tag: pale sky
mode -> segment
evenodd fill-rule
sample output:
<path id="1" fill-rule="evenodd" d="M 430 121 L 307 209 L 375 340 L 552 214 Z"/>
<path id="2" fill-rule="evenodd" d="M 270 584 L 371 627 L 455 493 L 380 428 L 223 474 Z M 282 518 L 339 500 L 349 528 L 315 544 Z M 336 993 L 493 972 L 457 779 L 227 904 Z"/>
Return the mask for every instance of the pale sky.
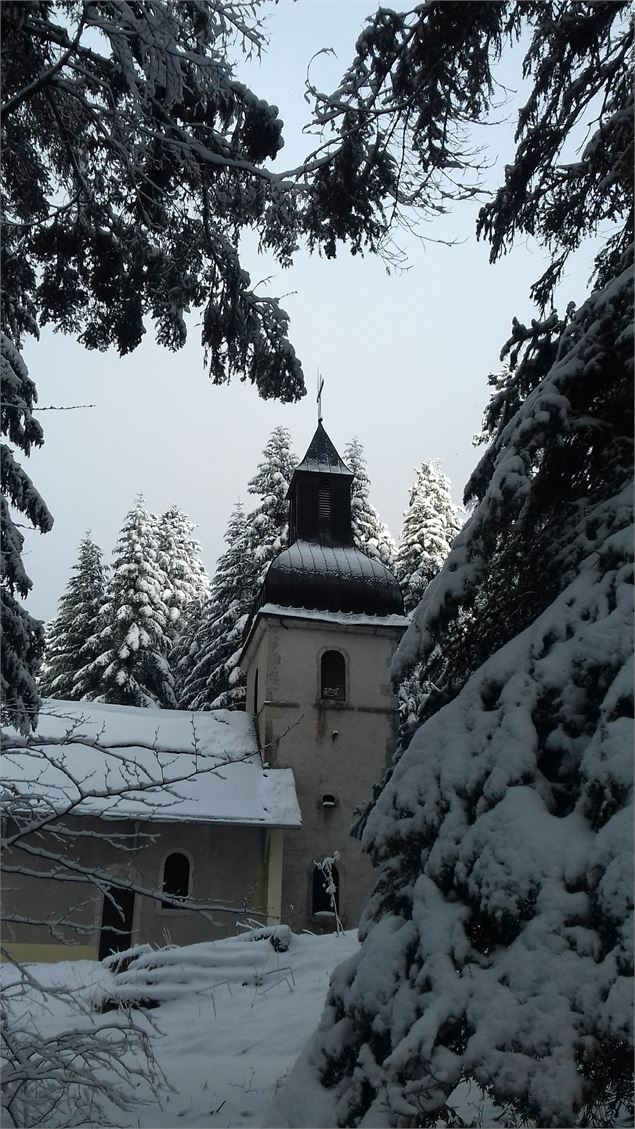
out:
<path id="1" fill-rule="evenodd" d="M 141 346 L 128 357 L 87 351 L 70 338 L 44 330 L 39 343 L 27 339 L 24 353 L 42 405 L 95 404 L 88 410 L 42 413 L 46 444 L 26 464 L 56 521 L 50 535 L 27 534 L 25 564 L 35 586 L 26 604 L 32 614 L 49 620 L 67 583 L 83 533 L 89 528 L 108 561 L 125 515 L 139 489 L 154 513 L 176 503 L 196 521 L 205 564 L 212 573 L 233 504 L 240 497 L 249 509 L 255 500 L 245 491 L 271 430 L 280 423 L 290 429 L 298 458 L 304 453 L 316 425 L 315 382 L 318 367 L 325 378 L 323 409 L 325 427 L 339 451 L 356 434 L 365 448 L 373 502 L 396 538 L 416 466 L 424 459 L 439 459 L 457 502 L 479 455 L 472 445 L 488 395 L 485 377 L 499 367 L 498 356 L 515 314 L 524 322 L 537 315 L 528 298 L 530 284 L 542 273 L 544 255 L 527 240 L 493 267 L 488 264 L 489 245 L 475 241 L 474 227 L 478 203 L 457 204 L 450 215 L 425 225 L 429 238 L 458 241 L 454 247 L 399 237 L 410 259 L 407 271 L 389 275 L 381 259 L 340 253 L 334 262 L 300 252 L 293 267 L 285 272 L 246 244 L 244 265 L 255 279 L 273 276 L 266 292 L 280 296 L 291 318 L 290 338 L 303 364 L 308 390 L 306 398 L 295 406 L 261 401 L 251 384 L 214 387 L 205 373 L 197 314 L 190 318 L 187 347 L 175 354 L 154 344 L 151 323 Z M 309 149 L 310 139 L 300 133 L 309 111 L 303 96 L 307 62 L 320 47 L 334 47 L 338 57 L 320 56 L 311 73 L 321 90 L 333 89 L 353 55 L 354 42 L 365 17 L 378 6 L 363 0 L 283 0 L 270 14 L 271 45 L 267 58 L 240 71 L 258 96 L 279 105 L 286 142 L 278 163 L 291 168 Z M 495 188 L 504 163 L 513 154 L 511 107 L 497 112 L 501 123 L 483 131 L 477 140 L 489 144 L 487 183 Z M 560 290 L 559 305 L 583 300 L 593 248 L 578 257 Z M 518 66 L 504 61 L 500 79 L 518 88 Z"/>

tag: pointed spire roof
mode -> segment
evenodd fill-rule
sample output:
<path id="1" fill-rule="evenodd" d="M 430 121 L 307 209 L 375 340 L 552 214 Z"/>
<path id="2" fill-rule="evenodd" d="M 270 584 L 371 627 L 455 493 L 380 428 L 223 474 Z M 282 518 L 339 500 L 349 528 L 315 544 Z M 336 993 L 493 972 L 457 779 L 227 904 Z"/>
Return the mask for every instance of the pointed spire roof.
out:
<path id="1" fill-rule="evenodd" d="M 353 479 L 355 475 L 342 460 L 325 430 L 320 419 L 316 430 L 303 459 L 295 469 L 290 488 L 290 492 L 296 475 L 300 472 L 315 473 L 322 475 L 332 474 Z"/>
<path id="2" fill-rule="evenodd" d="M 403 615 L 403 599 L 398 582 L 383 564 L 370 558 L 354 545 L 351 521 L 351 487 L 355 474 L 342 460 L 320 421 L 304 457 L 295 470 L 290 485 L 289 545 L 277 555 L 269 565 L 260 592 L 259 603 L 279 606 L 380 616 L 392 614 Z"/>

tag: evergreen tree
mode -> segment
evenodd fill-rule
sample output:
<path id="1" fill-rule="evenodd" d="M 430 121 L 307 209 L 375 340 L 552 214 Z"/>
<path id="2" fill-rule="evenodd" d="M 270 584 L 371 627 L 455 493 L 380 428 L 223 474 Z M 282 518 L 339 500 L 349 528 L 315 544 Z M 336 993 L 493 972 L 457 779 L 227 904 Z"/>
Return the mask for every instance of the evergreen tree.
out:
<path id="1" fill-rule="evenodd" d="M 359 439 L 356 437 L 345 446 L 343 458 L 345 463 L 354 474 L 351 491 L 351 513 L 354 545 L 368 556 L 378 560 L 392 571 L 395 566 L 395 544 L 386 526 L 371 503 L 369 498 L 370 482 L 366 469 L 364 449 Z"/>
<path id="2" fill-rule="evenodd" d="M 3 198 L 0 327 L 17 356 L 9 363 L 12 391 L 2 416 L 3 431 L 26 453 L 43 435 L 33 416 L 35 390 L 17 364 L 22 338 L 47 323 L 78 336 L 88 347 L 130 351 L 140 343 L 148 317 L 154 319 L 160 343 L 178 349 L 187 337 L 184 310 L 203 307 L 202 336 L 214 381 L 246 375 L 265 398 L 297 399 L 303 392 L 302 370 L 287 336 L 288 317 L 275 298 L 257 295 L 239 259 L 235 234 L 250 226 L 284 266 L 290 263 L 302 232 L 310 245 L 334 258 L 339 240 L 380 252 L 389 245 L 389 229 L 413 205 L 429 216 L 445 210 L 450 200 L 474 197 L 476 173 L 468 126 L 486 120 L 497 85 L 491 69 L 507 42 L 526 30 L 531 39 L 524 72 L 535 85 L 519 116 L 516 159 L 506 165 L 505 182 L 479 215 L 478 232 L 491 240 L 493 259 L 504 251 L 518 231 L 536 235 L 554 250 L 553 260 L 533 291 L 543 309 L 583 235 L 611 222 L 616 227 L 598 259 L 598 280 L 608 280 L 633 236 L 632 211 L 622 205 L 632 197 L 632 89 L 626 65 L 631 34 L 625 1 L 589 3 L 576 8 L 575 36 L 569 35 L 570 5 L 564 0 L 542 4 L 474 3 L 459 11 L 453 4 L 426 4 L 401 13 L 381 8 L 365 29 L 352 64 L 332 97 L 308 85 L 315 124 L 330 123 L 329 139 L 291 171 L 266 168 L 283 144 L 277 111 L 235 80 L 226 53 L 236 40 L 248 51 L 261 49 L 265 38 L 253 5 L 201 0 L 187 4 L 140 0 L 134 5 L 61 0 L 55 5 L 3 3 L 3 150 L 10 173 Z M 17 720 L 33 719 L 37 701 L 32 676 L 42 645 L 42 631 L 14 598 L 30 588 L 21 560 L 21 536 L 4 505 L 2 538 L 9 568 L 2 593 L 6 703 L 15 702 Z M 44 533 L 53 519 L 8 447 L 2 463 L 4 488 L 14 504 Z M 577 162 L 561 152 L 595 97 L 602 101 L 603 119 Z"/>
<path id="3" fill-rule="evenodd" d="M 206 595 L 209 585 L 209 578 L 200 557 L 201 549 L 193 534 L 195 527 L 191 519 L 174 504 L 159 519 L 158 535 L 159 543 L 159 563 L 168 580 L 168 586 L 162 595 L 169 614 L 166 632 L 173 645 L 183 628 L 183 616 L 192 601 L 199 601 Z"/>
<path id="4" fill-rule="evenodd" d="M 415 480 L 410 490 L 409 503 L 404 515 L 403 526 L 396 557 L 395 572 L 403 591 L 405 612 L 412 612 L 419 602 L 427 586 L 440 569 L 449 552 L 451 543 L 461 527 L 458 509 L 451 499 L 449 481 L 436 464 L 425 460 L 417 470 Z"/>
<path id="5" fill-rule="evenodd" d="M 106 586 L 106 573 L 102 561 L 102 552 L 87 531 L 80 544 L 78 559 L 65 592 L 59 602 L 57 615 L 47 628 L 45 660 L 39 688 L 43 696 L 72 700 L 92 700 L 100 693 L 100 672 L 92 666 L 100 651 L 98 635 L 103 626 L 102 617 Z"/>
<path id="6" fill-rule="evenodd" d="M 257 472 L 248 485 L 248 493 L 259 496 L 259 504 L 248 516 L 247 520 L 250 527 L 250 537 L 254 559 L 260 566 L 256 586 L 261 581 L 270 562 L 288 543 L 288 508 L 287 494 L 297 460 L 291 448 L 289 429 L 278 425 L 273 431 L 263 451 L 263 459 L 258 466 Z"/>
<path id="7" fill-rule="evenodd" d="M 177 696 L 181 709 L 244 708 L 245 694 L 245 678 L 237 663 L 241 648 L 243 630 L 270 561 L 286 546 L 288 535 L 288 509 L 287 494 L 296 461 L 291 449 L 289 431 L 279 425 L 273 431 L 266 445 L 256 474 L 248 484 L 249 493 L 259 496 L 259 504 L 246 517 L 240 502 L 233 510 L 225 537 L 228 549 L 220 558 L 211 584 L 209 601 L 194 610 L 171 659 L 177 680 Z"/>
<path id="8" fill-rule="evenodd" d="M 2 663 L 0 709 L 2 719 L 27 734 L 36 723 L 39 700 L 36 677 L 44 649 L 44 624 L 29 614 L 20 601 L 26 599 L 32 585 L 22 559 L 24 536 L 11 515 L 11 506 L 27 518 L 33 527 L 43 533 L 52 528 L 53 519 L 38 491 L 8 445 L 0 444 L 2 495 L 0 499 L 0 535 L 1 557 L 0 600 L 1 653 Z M 38 395 L 17 347 L 4 331 L 0 335 L 0 380 L 2 391 L 0 414 L 2 430 L 13 444 L 29 456 L 32 449 L 43 444 L 43 431 L 33 412 Z"/>
<path id="9" fill-rule="evenodd" d="M 334 974 L 319 1030 L 277 1101 L 276 1124 L 298 1125 L 294 1108 L 319 1109 L 317 1124 L 419 1127 L 460 1124 L 603 1126 L 632 1123 L 633 552 L 632 353 L 633 296 L 631 27 L 624 4 L 516 3 L 460 5 L 426 4 L 400 14 L 380 8 L 358 41 L 356 57 L 333 99 L 331 123 L 340 126 L 341 178 L 349 174 L 344 156 L 373 143 L 376 169 L 392 143 L 401 145 L 401 159 L 386 165 L 398 203 L 412 189 L 439 199 L 439 177 L 465 167 L 460 150 L 464 108 L 477 116 L 494 89 L 490 67 L 510 34 L 527 33 L 524 70 L 530 93 L 519 115 L 516 157 L 505 167 L 505 184 L 480 214 L 479 231 L 491 239 L 494 259 L 523 231 L 539 237 L 554 253 L 533 294 L 546 304 L 571 252 L 610 215 L 613 227 L 596 261 L 592 293 L 575 313 L 513 324 L 509 380 L 497 388 L 486 417 L 487 449 L 468 484 L 464 500 L 475 508 L 437 576 L 430 580 L 392 664 L 395 677 L 421 662 L 424 678 L 433 675 L 436 650 L 444 656 L 446 681 L 427 705 L 423 723 L 388 771 L 361 823 L 363 845 L 377 867 L 376 885 L 360 928 L 362 948 Z M 576 161 L 561 157 L 576 124 L 593 102 L 603 107 Z M 334 168 L 325 163 L 323 191 L 337 193 Z M 480 1088 L 485 1109 L 470 1111 Z"/>
<path id="10" fill-rule="evenodd" d="M 418 660 L 426 672 L 437 643 L 459 659 L 465 648 L 476 668 L 451 688 L 451 699 L 431 713 L 393 766 L 364 821 L 363 844 L 380 870 L 362 928 L 363 949 L 334 976 L 322 1025 L 310 1053 L 330 1096 L 326 1125 L 374 1124 L 417 1126 L 453 1123 L 451 1092 L 462 1081 L 480 1089 L 498 1123 L 577 1126 L 627 1124 L 632 1116 L 632 1068 L 633 642 L 633 441 L 623 422 L 632 400 L 633 271 L 630 255 L 625 270 L 584 304 L 550 349 L 535 350 L 537 327 L 524 331 L 525 351 L 514 382 L 527 393 L 516 413 L 493 428 L 491 444 L 467 488 L 477 505 L 438 576 L 430 583 L 396 656 L 395 675 Z M 488 614 L 461 616 L 478 599 Z"/>
<path id="11" fill-rule="evenodd" d="M 251 538 L 251 527 L 246 518 L 242 504 L 237 502 L 232 512 L 225 535 L 226 551 L 218 560 L 207 601 L 193 609 L 172 658 L 176 676 L 179 709 L 206 710 L 221 708 L 244 708 L 245 693 L 243 676 L 237 665 L 237 658 L 241 648 L 242 634 L 257 588 L 260 563 L 254 559 Z"/>
<path id="12" fill-rule="evenodd" d="M 169 584 L 160 563 L 159 529 L 157 519 L 147 511 L 142 496 L 138 495 L 132 508 L 127 515 L 115 549 L 111 578 L 108 586 L 105 616 L 107 621 L 98 638 L 102 651 L 88 669 L 89 676 L 101 679 L 101 692 L 96 700 L 123 705 L 175 708 L 174 686 L 168 661 L 169 637 L 166 630 L 169 620 L 169 610 L 162 596 Z"/>
<path id="13" fill-rule="evenodd" d="M 174 692 L 178 708 L 185 708 L 184 686 L 201 656 L 201 646 L 205 636 L 203 629 L 203 617 L 209 601 L 209 587 L 207 592 L 194 600 L 187 606 L 180 621 L 180 631 L 169 652 L 169 662 L 174 681 Z"/>
<path id="14" fill-rule="evenodd" d="M 450 550 L 450 545 L 460 528 L 459 510 L 451 500 L 449 480 L 441 472 L 437 463 L 423 462 L 418 469 L 411 489 L 395 563 L 395 573 L 402 588 L 406 614 L 414 611 L 433 577 L 437 574 Z M 421 722 L 431 694 L 435 693 L 437 680 L 443 680 L 443 655 L 436 649 L 434 669 L 424 676 L 422 664 L 416 663 L 402 672 L 397 687 L 397 696 L 400 724 L 400 746 L 406 747 L 414 731 Z"/>
<path id="15" fill-rule="evenodd" d="M 219 384 L 237 373 L 254 383 L 263 398 L 299 399 L 303 392 L 302 368 L 288 339 L 288 317 L 276 297 L 259 295 L 239 260 L 237 232 L 255 226 L 269 250 L 286 266 L 297 246 L 301 199 L 291 179 L 266 169 L 282 145 L 282 124 L 275 109 L 235 79 L 227 53 L 259 51 L 266 41 L 253 5 L 205 0 L 180 5 L 161 0 L 139 0 L 133 5 L 107 0 L 97 6 L 85 0 L 60 0 L 56 3 L 2 3 L 2 150 L 9 175 L 3 182 L 1 229 L 2 433 L 26 455 L 43 441 L 43 431 L 33 414 L 37 393 L 20 355 L 23 338 L 47 324 L 74 335 L 89 348 L 116 347 L 122 355 L 137 347 L 151 319 L 161 344 L 176 350 L 186 342 L 185 310 L 201 308 L 202 339 L 213 380 Z M 34 677 L 44 643 L 43 627 L 18 603 L 32 587 L 21 559 L 23 539 L 6 499 L 42 533 L 52 528 L 52 516 L 10 447 L 2 444 L 2 538 L 4 567 L 1 593 L 3 711 L 24 730 L 36 721 L 38 700 Z"/>

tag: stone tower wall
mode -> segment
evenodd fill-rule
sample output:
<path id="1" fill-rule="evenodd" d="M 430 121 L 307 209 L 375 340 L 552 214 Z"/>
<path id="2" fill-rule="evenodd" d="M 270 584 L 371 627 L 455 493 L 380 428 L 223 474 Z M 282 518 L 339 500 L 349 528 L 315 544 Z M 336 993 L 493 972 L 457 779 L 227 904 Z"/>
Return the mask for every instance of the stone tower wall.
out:
<path id="1" fill-rule="evenodd" d="M 247 709 L 253 710 L 257 671 L 258 679 L 257 725 L 263 757 L 274 767 L 292 767 L 303 820 L 302 831 L 285 833 L 282 890 L 282 917 L 293 929 L 332 930 L 333 920 L 312 914 L 313 859 L 339 851 L 340 916 L 346 928 L 356 926 L 372 887 L 372 868 L 358 841 L 349 836 L 355 808 L 370 799 L 375 784 L 381 779 L 396 746 L 396 718 L 389 672 L 390 660 L 404 628 L 400 626 L 333 622 L 328 618 L 299 618 L 262 612 L 244 657 L 248 668 Z M 344 702 L 321 699 L 320 657 L 328 649 L 339 650 L 346 658 L 346 696 Z M 336 798 L 336 807 L 324 807 L 323 797 L 330 794 Z"/>

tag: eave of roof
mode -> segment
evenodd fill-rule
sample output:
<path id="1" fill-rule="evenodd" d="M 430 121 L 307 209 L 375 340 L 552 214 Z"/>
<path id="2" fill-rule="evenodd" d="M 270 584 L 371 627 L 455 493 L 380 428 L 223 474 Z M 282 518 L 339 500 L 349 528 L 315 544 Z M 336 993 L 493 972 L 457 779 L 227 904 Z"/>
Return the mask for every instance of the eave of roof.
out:
<path id="1" fill-rule="evenodd" d="M 29 739 L 11 730 L 3 730 L 4 745 L 2 783 L 8 809 L 14 803 L 47 808 L 51 813 L 94 816 L 110 820 L 133 820 L 141 822 L 186 822 L 297 828 L 302 825 L 292 770 L 264 768 L 257 746 L 253 716 L 239 711 L 210 711 L 206 713 L 135 708 L 47 699 L 43 705 L 37 732 Z"/>

